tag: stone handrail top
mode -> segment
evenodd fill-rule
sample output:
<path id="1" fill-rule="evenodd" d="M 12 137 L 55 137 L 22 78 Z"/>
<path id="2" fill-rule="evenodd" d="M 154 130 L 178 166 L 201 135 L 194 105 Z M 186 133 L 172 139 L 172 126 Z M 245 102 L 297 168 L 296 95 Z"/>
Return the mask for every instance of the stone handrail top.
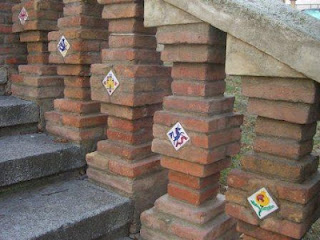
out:
<path id="1" fill-rule="evenodd" d="M 295 10 L 279 1 L 267 0 L 169 0 L 156 0 L 164 2 L 191 15 L 189 22 L 195 21 L 192 17 L 208 23 L 217 28 L 264 52 L 295 70 L 320 83 L 320 21 L 299 11 Z M 146 14 L 146 21 L 148 26 L 155 25 L 148 18 L 148 14 Z"/>

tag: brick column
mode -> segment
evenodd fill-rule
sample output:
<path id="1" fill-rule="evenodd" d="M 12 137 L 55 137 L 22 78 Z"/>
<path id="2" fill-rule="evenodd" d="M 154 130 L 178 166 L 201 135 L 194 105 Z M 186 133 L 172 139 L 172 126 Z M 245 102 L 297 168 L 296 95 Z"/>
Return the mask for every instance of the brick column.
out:
<path id="1" fill-rule="evenodd" d="M 205 23 L 194 24 L 167 26 L 158 28 L 157 38 L 158 42 L 165 45 L 162 55 L 162 61 L 173 62 L 172 75 L 173 79 L 172 88 L 173 96 L 166 97 L 164 101 L 164 109 L 155 113 L 153 132 L 155 138 L 152 147 L 153 151 L 161 154 L 161 165 L 169 170 L 169 177 L 168 194 L 161 197 L 155 203 L 155 207 L 143 213 L 141 217 L 142 223 L 141 235 L 143 239 L 191 239 L 195 240 L 214 239 L 237 239 L 238 235 L 235 230 L 235 221 L 224 213 L 225 200 L 223 195 L 219 195 L 219 181 L 220 171 L 229 166 L 231 162 L 230 156 L 238 153 L 240 146 L 240 126 L 242 122 L 242 116 L 233 113 L 234 97 L 224 96 L 225 86 L 225 54 L 226 34 Z"/>
<path id="2" fill-rule="evenodd" d="M 20 1 L 17 0 L 1 0 L 0 3 L 0 95 L 11 94 L 11 75 L 16 74 L 18 69 L 18 65 L 26 63 L 26 48 L 25 44 L 19 42 L 19 34 L 12 33 L 12 7 Z"/>
<path id="3" fill-rule="evenodd" d="M 47 131 L 52 134 L 80 145 L 86 153 L 94 150 L 97 142 L 105 137 L 105 127 L 107 123 L 107 116 L 100 113 L 100 104 L 96 101 L 91 101 L 90 84 L 90 65 L 101 61 L 100 54 L 100 50 L 108 45 L 108 25 L 106 21 L 101 18 L 102 7 L 94 0 L 87 1 L 77 0 L 71 1 L 65 0 L 64 15 L 58 22 L 59 31 L 49 32 L 49 40 L 50 62 L 58 65 L 57 70 L 58 74 L 64 78 L 64 98 L 55 100 L 54 103 L 54 111 L 46 113 L 47 127 Z"/>
<path id="4" fill-rule="evenodd" d="M 134 203 L 134 218 L 130 230 L 132 234 L 140 231 L 140 213 L 151 206 L 158 197 L 165 193 L 167 181 L 166 172 L 160 166 L 159 156 L 151 152 L 152 130 L 152 118 L 155 111 L 161 109 L 163 97 L 169 94 L 170 84 L 170 68 L 162 66 L 160 55 L 156 50 L 157 45 L 155 35 L 155 29 L 143 28 L 143 1 L 123 1 L 101 0 L 100 3 L 104 5 L 102 17 L 108 19 L 110 32 L 109 49 L 102 50 L 102 64 L 96 64 L 91 67 L 92 76 L 91 81 L 92 99 L 101 102 L 101 111 L 109 115 L 108 121 L 107 140 L 99 142 L 97 152 L 86 155 L 89 167 L 87 173 L 91 180 L 108 187 L 132 199 Z"/>
<path id="5" fill-rule="evenodd" d="M 12 78 L 12 91 L 13 95 L 26 99 L 34 101 L 40 106 L 41 116 L 41 124 L 44 128 L 44 112 L 53 109 L 53 99 L 63 96 L 63 79 L 56 74 L 56 66 L 50 65 L 48 60 L 49 56 L 48 49 L 48 32 L 57 29 L 57 20 L 61 15 L 63 6 L 62 2 L 55 0 L 35 1 L 37 0 L 28 0 L 16 5 L 12 8 L 13 14 L 13 32 L 20 32 L 20 42 L 26 42 L 28 52 L 27 59 L 28 65 L 19 65 L 19 75 L 14 75 Z"/>
<path id="6" fill-rule="evenodd" d="M 320 212 L 319 206 L 320 175 L 317 171 L 319 162 L 318 157 L 311 153 L 313 146 L 313 137 L 316 131 L 316 124 L 319 114 L 319 84 L 309 79 L 270 77 L 247 77 L 242 77 L 243 85 L 243 94 L 249 98 L 248 112 L 258 116 L 255 128 L 256 135 L 253 152 L 242 157 L 241 162 L 241 170 L 233 170 L 228 177 L 228 190 L 226 196 L 227 200 L 226 213 L 238 220 L 238 231 L 247 234 L 246 239 L 276 240 L 291 239 L 300 239 L 307 232 L 311 225 L 318 217 Z M 257 192 L 261 196 L 253 195 L 258 198 L 256 206 L 251 206 L 247 198 Z M 267 190 L 262 193 L 261 188 Z M 272 197 L 274 203 L 270 202 Z M 266 192 L 270 195 L 265 196 Z"/>

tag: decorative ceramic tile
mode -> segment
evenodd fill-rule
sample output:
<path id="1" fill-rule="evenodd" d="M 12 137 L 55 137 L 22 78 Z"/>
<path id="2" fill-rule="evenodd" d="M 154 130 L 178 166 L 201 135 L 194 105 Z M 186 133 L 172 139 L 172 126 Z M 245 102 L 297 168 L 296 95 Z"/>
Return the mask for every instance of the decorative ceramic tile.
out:
<path id="1" fill-rule="evenodd" d="M 168 137 L 173 146 L 177 151 L 187 143 L 190 139 L 189 137 L 182 126 L 178 121 L 167 134 Z"/>
<path id="2" fill-rule="evenodd" d="M 70 45 L 67 40 L 63 35 L 60 39 L 59 43 L 58 43 L 57 47 L 59 51 L 62 55 L 64 57 L 65 57 L 70 47 Z"/>
<path id="3" fill-rule="evenodd" d="M 22 25 L 24 25 L 26 21 L 28 18 L 28 14 L 25 8 L 23 7 L 18 16 L 19 19 Z"/>
<path id="4" fill-rule="evenodd" d="M 112 71 L 112 69 L 107 75 L 102 82 L 104 86 L 107 90 L 108 94 L 111 96 L 120 84 L 115 75 Z"/>
<path id="5" fill-rule="evenodd" d="M 263 188 L 261 189 L 249 197 L 248 196 L 248 200 L 250 204 L 260 219 L 264 218 L 265 217 L 278 209 L 278 207 L 268 192 L 265 188 Z"/>

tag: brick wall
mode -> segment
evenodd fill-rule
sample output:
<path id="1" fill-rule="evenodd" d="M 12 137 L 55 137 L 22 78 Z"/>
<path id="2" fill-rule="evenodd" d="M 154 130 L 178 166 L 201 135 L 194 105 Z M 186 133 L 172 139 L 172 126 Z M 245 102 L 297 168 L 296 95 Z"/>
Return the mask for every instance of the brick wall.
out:
<path id="1" fill-rule="evenodd" d="M 143 27 L 143 1 L 128 0 L 124 1 L 100 0 L 99 3 L 104 5 L 102 14 L 103 18 L 108 20 L 110 33 L 109 42 L 109 47 L 101 51 L 102 64 L 95 64 L 91 66 L 91 95 L 93 100 L 101 102 L 101 112 L 108 114 L 107 140 L 98 142 L 97 151 L 87 155 L 87 162 L 89 166 L 87 173 L 90 179 L 132 199 L 134 203 L 134 212 L 133 221 L 130 228 L 130 233 L 137 233 L 140 229 L 140 213 L 153 205 L 155 199 L 165 193 L 167 180 L 166 173 L 160 166 L 160 159 L 158 155 L 154 154 L 151 150 L 153 116 L 155 111 L 161 109 L 163 97 L 169 94 L 171 81 L 170 74 L 170 68 L 163 66 L 159 54 L 156 50 L 157 44 L 155 36 L 155 29 Z"/>
<path id="2" fill-rule="evenodd" d="M 48 132 L 60 138 L 76 143 L 86 152 L 94 151 L 97 141 L 105 138 L 105 128 L 107 121 L 107 114 L 100 114 L 100 106 L 99 102 L 91 100 L 90 81 L 90 65 L 101 61 L 100 54 L 100 50 L 108 46 L 108 25 L 106 21 L 101 18 L 102 7 L 95 1 L 82 1 L 80 0 L 72 1 L 64 0 L 65 5 L 63 11 L 63 17 L 58 20 L 58 31 L 50 32 L 49 39 L 50 63 L 57 64 L 57 73 L 63 79 L 64 85 L 64 98 L 54 100 L 54 111 L 46 112 L 47 128 Z M 59 52 L 60 43 L 64 37 L 66 46 L 70 46 L 64 51 Z"/>
<path id="3" fill-rule="evenodd" d="M 54 99 L 63 96 L 63 79 L 57 75 L 57 70 L 56 66 L 49 63 L 48 40 L 48 32 L 57 29 L 57 20 L 62 15 L 63 3 L 58 0 L 43 0 L 45 1 L 28 0 L 16 5 L 12 8 L 13 16 L 13 32 L 19 33 L 20 38 L 20 42 L 26 43 L 28 52 L 27 57 L 27 64 L 19 66 L 19 74 L 15 74 L 12 79 L 12 91 L 15 96 L 36 102 L 40 107 L 40 122 L 39 127 L 44 130 L 45 121 L 44 120 L 44 113 L 52 109 Z M 24 13 L 25 21 L 21 21 L 21 13 Z"/>
<path id="4" fill-rule="evenodd" d="M 242 116 L 233 112 L 234 97 L 224 97 L 225 86 L 225 60 L 226 34 L 208 24 L 201 23 L 181 25 L 163 26 L 158 28 L 157 37 L 158 42 L 165 45 L 161 57 L 163 61 L 173 63 L 171 75 L 173 79 L 172 86 L 172 96 L 165 97 L 162 111 L 156 111 L 154 119 L 152 151 L 161 154 L 161 165 L 169 171 L 168 194 L 161 197 L 155 203 L 155 207 L 146 211 L 141 215 L 142 225 L 141 235 L 143 239 L 195 239 L 199 240 L 210 239 L 237 239 L 238 235 L 235 230 L 235 221 L 224 213 L 225 197 L 219 194 L 219 183 L 220 171 L 231 165 L 231 156 L 239 152 L 240 146 L 240 126 L 242 122 Z"/>
<path id="5" fill-rule="evenodd" d="M 20 1 L 13 0 L 1 0 L 0 3 L 0 95 L 4 95 L 11 94 L 11 75 L 17 73 L 17 67 L 18 65 L 26 62 L 26 48 L 25 44 L 20 43 L 19 39 L 19 35 L 12 33 L 12 14 L 11 10 L 14 5 Z"/>

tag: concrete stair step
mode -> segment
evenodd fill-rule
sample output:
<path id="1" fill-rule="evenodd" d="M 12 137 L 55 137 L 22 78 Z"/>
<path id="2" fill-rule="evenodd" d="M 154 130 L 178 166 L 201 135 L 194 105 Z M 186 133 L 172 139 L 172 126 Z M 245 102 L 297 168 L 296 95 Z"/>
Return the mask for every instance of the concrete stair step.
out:
<path id="1" fill-rule="evenodd" d="M 85 166 L 85 157 L 78 146 L 68 143 L 61 143 L 55 142 L 53 138 L 45 134 L 28 134 L 26 135 L 8 136 L 0 138 L 0 189 L 11 185 L 60 173 L 80 168 Z"/>
<path id="2" fill-rule="evenodd" d="M 128 236 L 129 224 L 132 217 L 132 210 L 131 201 L 127 199 L 89 182 L 85 179 L 74 179 L 65 181 L 52 183 L 44 186 L 35 187 L 31 189 L 26 189 L 13 193 L 6 193 L 0 197 L 0 239 L 11 240 L 25 240 L 29 239 L 46 240 L 87 240 L 91 239 L 108 240 L 114 240 Z"/>
<path id="3" fill-rule="evenodd" d="M 37 127 L 39 119 L 39 110 L 38 106 L 34 103 L 29 101 L 22 100 L 18 98 L 11 96 L 0 96 L 0 137 L 10 135 L 22 134 L 31 133 L 37 132 Z"/>

